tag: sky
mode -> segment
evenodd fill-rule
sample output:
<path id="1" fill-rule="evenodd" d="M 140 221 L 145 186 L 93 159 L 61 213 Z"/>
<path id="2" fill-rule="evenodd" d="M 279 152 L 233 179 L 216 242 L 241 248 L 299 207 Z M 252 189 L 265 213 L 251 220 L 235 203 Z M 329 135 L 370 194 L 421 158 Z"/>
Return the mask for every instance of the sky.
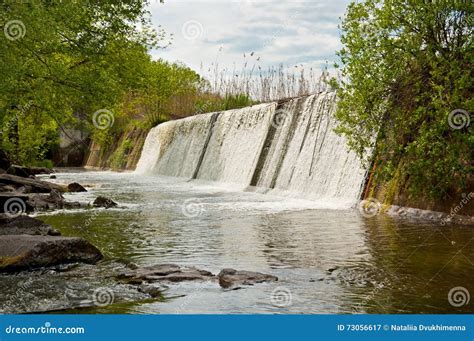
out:
<path id="1" fill-rule="evenodd" d="M 336 59 L 335 51 L 341 48 L 338 25 L 350 0 L 288 0 L 284 1 L 264 0 L 165 0 L 164 4 L 157 0 L 151 0 L 150 7 L 153 26 L 160 26 L 173 38 L 171 46 L 150 52 L 154 59 L 162 58 L 174 62 L 179 61 L 205 75 L 212 63 L 218 63 L 221 68 L 231 69 L 236 65 L 238 69 L 246 61 L 252 65 L 257 65 L 264 69 L 282 64 L 286 67 L 303 66 L 307 71 L 309 68 L 322 69 L 329 60 L 330 67 Z"/>

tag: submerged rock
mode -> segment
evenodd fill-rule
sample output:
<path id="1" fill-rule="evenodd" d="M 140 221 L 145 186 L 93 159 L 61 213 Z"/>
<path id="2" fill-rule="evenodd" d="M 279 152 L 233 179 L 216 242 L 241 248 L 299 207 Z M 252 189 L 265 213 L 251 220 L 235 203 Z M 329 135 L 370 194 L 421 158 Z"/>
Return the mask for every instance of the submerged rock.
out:
<path id="1" fill-rule="evenodd" d="M 108 208 L 115 207 L 118 205 L 114 201 L 108 198 L 101 196 L 99 196 L 94 200 L 93 205 L 95 207 L 103 207 Z"/>
<path id="2" fill-rule="evenodd" d="M 219 285 L 224 288 L 230 288 L 235 286 L 244 285 L 252 285 L 258 283 L 273 281 L 278 281 L 278 277 L 271 275 L 261 273 L 257 272 L 245 271 L 240 271 L 233 269 L 223 269 L 217 276 L 219 280 Z"/>
<path id="3" fill-rule="evenodd" d="M 153 298 L 159 297 L 162 298 L 163 296 L 162 292 L 163 290 L 162 288 L 144 284 L 145 285 L 141 285 L 138 287 L 138 291 L 145 293 L 149 295 Z"/>
<path id="4" fill-rule="evenodd" d="M 0 217 L 0 235 L 20 235 L 24 234 L 29 235 L 48 235 L 57 236 L 61 233 L 40 220 L 26 216 L 21 216 L 13 218 L 6 216 L 4 217 Z"/>
<path id="5" fill-rule="evenodd" d="M 179 266 L 174 264 L 159 264 L 156 265 L 144 267 L 120 273 L 117 277 L 120 279 L 126 279 L 128 283 L 138 283 L 142 281 L 156 282 L 160 281 L 171 282 L 194 281 L 205 281 L 215 279 L 215 277 L 210 271 L 202 270 L 192 267 L 188 268 Z"/>
<path id="6" fill-rule="evenodd" d="M 83 186 L 76 182 L 74 182 L 69 184 L 68 183 L 67 190 L 68 188 L 68 192 L 87 192 L 87 191 Z"/>
<path id="7" fill-rule="evenodd" d="M 146 287 L 146 282 L 168 282 L 168 283 L 188 281 L 214 281 L 218 279 L 221 287 L 226 288 L 234 287 L 241 285 L 251 285 L 271 281 L 278 281 L 277 277 L 270 275 L 256 272 L 246 271 L 239 271 L 232 269 L 224 269 L 216 276 L 210 272 L 192 267 L 181 267 L 175 264 L 160 264 L 151 266 L 142 267 L 132 270 L 128 270 L 117 275 L 117 278 L 123 280 L 129 284 L 141 284 Z"/>
<path id="8" fill-rule="evenodd" d="M 83 238 L 73 237 L 43 236 L 19 235 L 4 235 L 0 237 L 0 272 L 11 272 L 31 269 L 61 264 L 74 263 L 74 262 L 95 263 L 103 257 L 99 250 Z"/>

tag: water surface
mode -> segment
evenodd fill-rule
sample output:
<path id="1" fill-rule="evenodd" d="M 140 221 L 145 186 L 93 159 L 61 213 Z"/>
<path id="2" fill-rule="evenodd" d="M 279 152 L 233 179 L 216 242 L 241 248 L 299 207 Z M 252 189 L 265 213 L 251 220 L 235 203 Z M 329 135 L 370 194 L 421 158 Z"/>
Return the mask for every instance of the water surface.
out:
<path id="1" fill-rule="evenodd" d="M 81 265 L 69 271 L 45 270 L 0 277 L 0 309 L 7 311 L 38 311 L 64 307 L 72 300 L 90 297 L 95 289 L 106 288 L 114 294 L 116 301 L 140 302 L 98 307 L 85 312 L 122 313 L 414 313 L 440 313 L 473 312 L 472 303 L 456 308 L 449 303 L 448 294 L 452 288 L 461 286 L 474 294 L 474 255 L 472 227 L 446 226 L 395 219 L 380 215 L 373 218 L 364 218 L 355 210 L 320 210 L 311 202 L 240 191 L 240 189 L 182 179 L 109 172 L 84 172 L 80 173 L 59 173 L 56 181 L 62 183 L 76 181 L 89 186 L 89 192 L 66 194 L 69 200 L 91 202 L 99 195 L 106 195 L 119 203 L 119 208 L 60 211 L 37 216 L 61 231 L 64 236 L 82 236 L 98 247 L 107 258 L 96 266 Z M 123 268 L 129 262 L 140 266 L 165 263 L 194 266 L 216 273 L 224 268 L 260 271 L 278 276 L 279 281 L 226 292 L 215 283 L 185 283 L 169 286 L 164 301 L 141 301 L 145 298 L 130 286 L 117 283 L 112 277 L 114 272 Z M 68 310 L 73 313 L 83 310 Z"/>

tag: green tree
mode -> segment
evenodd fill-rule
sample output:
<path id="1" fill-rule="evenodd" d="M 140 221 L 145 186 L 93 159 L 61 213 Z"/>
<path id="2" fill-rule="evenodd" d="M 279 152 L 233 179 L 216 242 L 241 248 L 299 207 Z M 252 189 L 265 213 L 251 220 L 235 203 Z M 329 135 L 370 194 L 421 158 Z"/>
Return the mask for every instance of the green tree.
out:
<path id="1" fill-rule="evenodd" d="M 381 181 L 396 181 L 412 194 L 436 197 L 447 197 L 457 190 L 462 190 L 472 185 L 474 140 L 472 114 L 474 107 L 473 94 L 473 5 L 471 1 L 448 1 L 369 0 L 350 4 L 341 26 L 343 47 L 339 52 L 342 75 L 341 80 L 332 82 L 338 93 L 339 101 L 336 117 L 340 123 L 337 131 L 347 137 L 351 147 L 365 158 L 375 149 L 374 162 L 377 170 L 376 177 Z"/>
<path id="2" fill-rule="evenodd" d="M 20 163 L 42 158 L 46 148 L 57 136 L 58 128 L 71 124 L 81 124 L 92 128 L 92 114 L 99 109 L 111 110 L 120 98 L 132 88 L 143 85 L 146 78 L 144 65 L 151 62 L 146 49 L 157 46 L 165 37 L 164 32 L 151 29 L 146 0 L 104 0 L 100 1 L 84 0 L 65 1 L 51 0 L 34 1 L 3 1 L 0 7 L 1 40 L 0 49 L 0 72 L 2 79 L 0 86 L 0 118 L 2 125 L 1 145 Z"/>

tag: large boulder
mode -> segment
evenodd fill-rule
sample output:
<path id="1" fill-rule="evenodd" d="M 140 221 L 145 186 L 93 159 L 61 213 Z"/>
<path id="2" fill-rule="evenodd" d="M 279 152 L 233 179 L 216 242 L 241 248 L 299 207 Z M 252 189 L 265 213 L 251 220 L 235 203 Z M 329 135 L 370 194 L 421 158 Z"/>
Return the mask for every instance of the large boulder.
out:
<path id="1" fill-rule="evenodd" d="M 223 269 L 217 276 L 219 281 L 219 285 L 224 288 L 229 288 L 242 285 L 252 285 L 257 283 L 261 283 L 271 281 L 278 281 L 278 277 L 271 275 L 261 273 L 257 272 L 245 271 L 240 271 L 233 269 Z"/>
<path id="2" fill-rule="evenodd" d="M 65 192 L 66 188 L 60 185 L 48 182 L 35 179 L 21 177 L 13 175 L 7 174 L 0 174 L 0 184 L 13 185 L 16 189 L 25 186 L 30 186 L 32 190 L 31 191 L 35 193 L 50 193 L 54 189 L 60 192 Z"/>
<path id="3" fill-rule="evenodd" d="M 50 174 L 54 172 L 51 169 L 43 167 L 29 167 L 17 165 L 12 164 L 9 168 L 6 173 L 13 175 L 24 177 L 33 177 L 33 179 L 35 175 L 42 174 Z"/>
<path id="4" fill-rule="evenodd" d="M 94 264 L 103 257 L 99 250 L 83 238 L 73 237 L 42 236 L 20 235 L 4 235 L 0 237 L 0 272 L 12 272 L 69 263 L 81 262 Z"/>
<path id="5" fill-rule="evenodd" d="M 60 235 L 60 232 L 54 229 L 49 225 L 45 224 L 43 221 L 27 216 L 22 215 L 22 216 L 12 218 L 8 216 L 0 216 L 0 235 L 20 235 L 24 234 L 29 235 L 52 235 L 56 236 Z"/>
<path id="6" fill-rule="evenodd" d="M 8 174 L 14 175 L 27 178 L 33 176 L 34 178 L 34 174 L 30 171 L 31 170 L 27 167 L 16 165 L 11 165 L 9 169 L 7 171 Z"/>

